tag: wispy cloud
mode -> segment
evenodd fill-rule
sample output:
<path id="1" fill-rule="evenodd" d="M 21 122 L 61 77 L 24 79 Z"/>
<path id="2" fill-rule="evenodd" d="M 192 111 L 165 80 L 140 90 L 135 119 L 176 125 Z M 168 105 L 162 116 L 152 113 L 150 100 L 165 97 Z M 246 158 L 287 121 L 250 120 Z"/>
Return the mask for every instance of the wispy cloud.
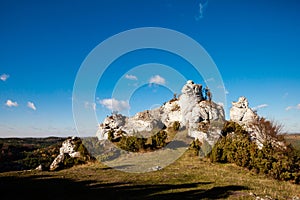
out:
<path id="1" fill-rule="evenodd" d="M 206 8 L 208 4 L 208 0 L 201 0 L 198 5 L 199 5 L 198 9 L 198 13 L 196 17 L 195 18 L 197 21 L 203 18 L 204 17 L 204 13 Z"/>
<path id="2" fill-rule="evenodd" d="M 8 74 L 3 74 L 0 76 L 0 80 L 5 81 L 10 77 Z"/>
<path id="3" fill-rule="evenodd" d="M 96 103 L 92 102 L 93 103 L 89 102 L 85 101 L 87 102 L 84 102 L 84 107 L 87 109 L 91 109 L 95 111 L 96 109 Z"/>
<path id="4" fill-rule="evenodd" d="M 152 84 L 159 84 L 164 85 L 166 83 L 165 78 L 162 77 L 158 75 L 154 75 L 156 76 L 152 76 L 149 80 L 149 83 Z"/>
<path id="5" fill-rule="evenodd" d="M 13 100 L 7 100 L 5 104 L 6 106 L 11 107 L 17 107 L 18 105 L 18 103 L 16 102 L 11 101 Z"/>
<path id="6" fill-rule="evenodd" d="M 293 106 L 289 106 L 284 109 L 287 111 L 288 111 L 294 108 Z"/>
<path id="7" fill-rule="evenodd" d="M 215 80 L 213 77 L 211 78 L 209 78 L 204 81 L 206 82 L 214 82 Z"/>
<path id="8" fill-rule="evenodd" d="M 295 106 L 289 106 L 285 108 L 286 111 L 293 110 L 291 109 L 300 110 L 300 103 Z"/>
<path id="9" fill-rule="evenodd" d="M 283 97 L 284 99 L 288 97 L 289 93 L 287 92 L 283 95 L 282 99 Z"/>
<path id="10" fill-rule="evenodd" d="M 126 74 L 125 77 L 126 79 L 133 80 L 138 80 L 138 78 L 136 76 L 128 74 Z"/>
<path id="11" fill-rule="evenodd" d="M 128 102 L 129 101 L 117 100 L 113 98 L 111 99 L 107 99 L 99 100 L 99 103 L 105 107 L 112 111 L 117 111 L 119 112 L 130 109 L 130 106 Z"/>
<path id="12" fill-rule="evenodd" d="M 36 109 L 36 107 L 34 103 L 29 101 L 28 103 L 27 101 L 27 107 L 35 111 Z"/>
<path id="13" fill-rule="evenodd" d="M 253 108 L 253 110 L 257 110 L 261 108 L 264 108 L 270 106 L 267 104 L 262 104 L 260 105 L 259 105 Z"/>
<path id="14" fill-rule="evenodd" d="M 217 88 L 224 89 L 225 94 L 228 95 L 229 93 L 229 91 L 224 87 L 226 86 L 220 85 L 218 86 L 217 87 Z"/>

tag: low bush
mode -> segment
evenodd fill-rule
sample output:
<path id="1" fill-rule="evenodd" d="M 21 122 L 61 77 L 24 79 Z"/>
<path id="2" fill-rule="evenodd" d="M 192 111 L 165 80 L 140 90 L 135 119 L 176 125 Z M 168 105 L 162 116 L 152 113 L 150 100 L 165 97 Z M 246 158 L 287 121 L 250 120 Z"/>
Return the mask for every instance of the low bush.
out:
<path id="1" fill-rule="evenodd" d="M 195 140 L 193 140 L 190 145 L 189 148 L 193 153 L 193 154 L 198 156 L 199 154 L 199 152 L 201 148 L 202 143 L 197 139 Z"/>
<path id="2" fill-rule="evenodd" d="M 110 134 L 109 137 L 110 141 L 117 145 L 120 148 L 127 151 L 134 152 L 144 151 L 158 149 L 163 147 L 167 145 L 166 138 L 167 140 L 168 135 L 166 131 L 164 130 L 160 130 L 155 134 L 148 138 L 144 138 L 137 133 L 135 133 L 135 135 L 128 136 L 124 135 L 123 136 L 118 138 L 118 140 L 114 139 L 114 134 Z"/>
<path id="3" fill-rule="evenodd" d="M 136 152 L 140 151 L 140 150 L 145 148 L 145 144 L 146 140 L 145 138 L 139 138 L 135 136 L 123 136 L 117 144 L 121 149 L 132 152 Z"/>
<path id="4" fill-rule="evenodd" d="M 156 135 L 151 136 L 152 143 L 150 147 L 153 149 L 161 148 L 162 147 L 166 146 L 167 132 L 163 130 L 160 130 L 160 131 L 155 134 Z"/>
<path id="5" fill-rule="evenodd" d="M 299 184 L 300 180 L 300 158 L 291 146 L 287 146 L 284 148 L 279 148 L 274 145 L 268 141 L 264 144 L 262 149 L 259 149 L 256 143 L 250 139 L 249 134 L 238 124 L 234 122 L 227 122 L 224 126 L 222 133 L 223 135 L 213 148 L 209 155 L 211 162 L 234 163 L 239 166 L 244 167 L 259 173 L 265 174 L 274 178 L 278 180 L 284 180 Z M 276 136 L 275 132 L 272 130 L 272 137 Z M 268 126 L 272 128 L 272 123 L 268 122 Z"/>
<path id="6" fill-rule="evenodd" d="M 178 131 L 180 127 L 180 122 L 178 121 L 174 121 L 172 125 L 173 131 Z"/>

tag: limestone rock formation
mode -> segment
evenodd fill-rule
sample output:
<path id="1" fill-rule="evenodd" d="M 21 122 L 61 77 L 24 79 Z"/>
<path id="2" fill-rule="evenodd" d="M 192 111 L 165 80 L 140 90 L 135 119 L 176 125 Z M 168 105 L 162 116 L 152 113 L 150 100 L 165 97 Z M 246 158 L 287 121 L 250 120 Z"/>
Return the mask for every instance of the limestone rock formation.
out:
<path id="1" fill-rule="evenodd" d="M 240 124 L 247 124 L 252 123 L 256 121 L 258 117 L 256 113 L 250 108 L 249 109 L 249 104 L 247 98 L 242 96 L 242 97 L 239 98 L 237 102 L 232 102 L 232 106 L 230 110 L 230 119 Z"/>
<path id="2" fill-rule="evenodd" d="M 278 147 L 283 147 L 285 146 L 283 142 L 277 140 L 277 138 L 270 136 L 259 123 L 259 117 L 256 112 L 253 111 L 249 106 L 249 104 L 247 98 L 242 96 L 241 98 L 240 96 L 237 102 L 232 102 L 232 106 L 230 110 L 230 120 L 235 122 L 239 124 L 250 134 L 250 138 L 251 138 L 253 142 L 254 140 L 260 149 L 261 149 L 266 141 L 272 142 L 272 144 Z"/>
<path id="3" fill-rule="evenodd" d="M 50 166 L 50 171 L 53 171 L 58 169 L 63 168 L 64 162 L 66 158 L 70 158 L 77 159 L 82 163 L 93 159 L 89 154 L 83 145 L 81 139 L 77 137 L 71 137 L 69 138 L 68 138 L 63 142 L 61 147 L 59 151 L 60 151 L 59 155 L 54 159 Z"/>
<path id="4" fill-rule="evenodd" d="M 222 106 L 217 104 L 210 100 L 206 100 L 206 96 L 202 94 L 202 84 L 195 84 L 193 81 L 189 80 L 183 87 L 178 98 L 175 97 L 160 107 L 152 110 L 141 111 L 132 117 L 127 117 L 120 114 L 114 114 L 106 118 L 103 123 L 100 124 L 97 134 L 98 140 L 103 140 L 108 139 L 108 134 L 111 130 L 114 134 L 114 137 L 118 137 L 120 133 L 130 135 L 137 133 L 144 135 L 154 130 L 161 129 L 171 126 L 173 122 L 178 121 L 181 128 L 187 128 L 189 137 L 197 138 L 201 141 L 206 140 L 209 144 L 213 145 L 217 138 L 219 138 L 224 121 L 225 121 L 224 110 Z"/>

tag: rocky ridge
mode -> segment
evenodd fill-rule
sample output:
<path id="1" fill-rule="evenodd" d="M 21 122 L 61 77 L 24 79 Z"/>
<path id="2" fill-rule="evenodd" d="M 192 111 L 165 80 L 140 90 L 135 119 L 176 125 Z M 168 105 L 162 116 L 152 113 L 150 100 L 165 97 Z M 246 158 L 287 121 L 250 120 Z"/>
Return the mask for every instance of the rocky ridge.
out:
<path id="1" fill-rule="evenodd" d="M 136 113 L 134 116 L 130 117 L 124 116 L 120 114 L 114 114 L 105 118 L 104 122 L 99 125 L 97 136 L 99 140 L 104 140 L 108 139 L 108 133 L 113 131 L 114 137 L 119 137 L 120 133 L 128 135 L 132 135 L 138 133 L 146 137 L 150 134 L 151 131 L 156 130 L 164 129 L 171 126 L 176 121 L 180 123 L 180 129 L 188 129 L 188 135 L 201 141 L 206 141 L 212 146 L 220 136 L 221 130 L 225 119 L 224 110 L 222 106 L 216 103 L 211 100 L 211 94 L 207 88 L 205 88 L 204 92 L 201 84 L 195 84 L 193 81 L 189 80 L 183 87 L 178 98 L 174 94 L 174 98 L 155 109 Z"/>
<path id="2" fill-rule="evenodd" d="M 221 131 L 223 127 L 225 120 L 224 110 L 222 106 L 216 103 L 211 100 L 211 95 L 208 88 L 203 89 L 201 84 L 195 84 L 193 81 L 189 80 L 183 87 L 178 98 L 174 94 L 174 98 L 164 104 L 158 108 L 152 110 L 148 110 L 136 113 L 134 116 L 130 117 L 124 116 L 120 114 L 114 114 L 105 118 L 104 122 L 100 124 L 97 133 L 98 140 L 104 140 L 108 139 L 108 133 L 111 132 L 114 134 L 114 138 L 120 137 L 123 135 L 133 135 L 137 133 L 146 137 L 151 136 L 151 131 L 156 130 L 164 129 L 171 126 L 175 122 L 180 122 L 180 129 L 188 129 L 188 136 L 189 136 L 202 142 L 207 141 L 212 147 L 221 135 Z M 249 133 L 250 137 L 258 146 L 261 149 L 266 141 L 269 141 L 277 147 L 285 147 L 284 143 L 280 141 L 275 137 L 270 136 L 264 128 L 260 126 L 259 120 L 261 119 L 254 110 L 249 107 L 248 99 L 242 95 L 236 102 L 232 102 L 232 106 L 230 110 L 230 120 L 239 124 Z"/>

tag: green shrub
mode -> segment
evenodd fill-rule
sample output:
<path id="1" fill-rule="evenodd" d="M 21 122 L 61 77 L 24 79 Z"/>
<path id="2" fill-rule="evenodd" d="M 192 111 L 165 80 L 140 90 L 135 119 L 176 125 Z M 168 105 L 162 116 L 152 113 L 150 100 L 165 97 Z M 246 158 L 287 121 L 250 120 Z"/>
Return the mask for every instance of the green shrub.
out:
<path id="1" fill-rule="evenodd" d="M 73 166 L 74 166 L 75 163 L 74 158 L 73 158 L 67 154 L 65 152 L 64 157 L 63 166 L 60 167 L 63 168 L 69 168 Z"/>
<path id="2" fill-rule="evenodd" d="M 85 144 L 81 143 L 80 144 L 77 149 L 78 152 L 80 152 L 82 159 L 86 161 L 90 159 L 94 160 L 93 159 L 90 155 L 87 149 L 84 145 Z"/>
<path id="3" fill-rule="evenodd" d="M 166 131 L 162 130 L 160 131 L 156 134 L 153 137 L 152 135 L 152 140 L 155 145 L 154 148 L 164 147 L 166 144 L 167 135 Z"/>
<path id="4" fill-rule="evenodd" d="M 174 121 L 172 125 L 173 131 L 178 131 L 180 127 L 180 122 L 178 121 Z"/>
<path id="5" fill-rule="evenodd" d="M 139 138 L 135 136 L 123 136 L 117 144 L 120 148 L 124 150 L 133 152 L 137 152 L 143 149 L 145 149 L 145 144 L 147 139 L 143 138 Z"/>
<path id="6" fill-rule="evenodd" d="M 163 130 L 160 130 L 155 134 L 148 138 L 144 138 L 136 132 L 135 135 L 129 136 L 124 135 L 117 140 L 113 139 L 112 142 L 122 149 L 127 151 L 134 152 L 145 151 L 148 149 L 158 149 L 163 147 L 167 144 L 166 140 L 168 136 L 167 132 Z"/>
<path id="7" fill-rule="evenodd" d="M 194 139 L 191 143 L 189 147 L 190 150 L 192 150 L 193 154 L 198 156 L 199 154 L 199 152 L 201 148 L 202 143 L 197 139 L 195 141 Z"/>
<path id="8" fill-rule="evenodd" d="M 269 141 L 264 144 L 262 149 L 259 149 L 255 142 L 250 139 L 249 135 L 241 126 L 236 123 L 232 122 L 227 122 L 224 126 L 222 133 L 224 136 L 220 138 L 213 148 L 209 155 L 211 162 L 234 163 L 239 166 L 247 168 L 254 171 L 258 173 L 266 174 L 275 179 L 279 180 L 283 180 L 290 181 L 295 183 L 299 183 L 300 175 L 300 158 L 291 146 L 287 146 L 286 148 L 279 148 L 273 145 Z M 276 137 L 276 128 L 272 127 L 272 123 L 261 121 L 266 124 L 261 127 L 267 127 L 270 131 L 271 137 Z"/>

